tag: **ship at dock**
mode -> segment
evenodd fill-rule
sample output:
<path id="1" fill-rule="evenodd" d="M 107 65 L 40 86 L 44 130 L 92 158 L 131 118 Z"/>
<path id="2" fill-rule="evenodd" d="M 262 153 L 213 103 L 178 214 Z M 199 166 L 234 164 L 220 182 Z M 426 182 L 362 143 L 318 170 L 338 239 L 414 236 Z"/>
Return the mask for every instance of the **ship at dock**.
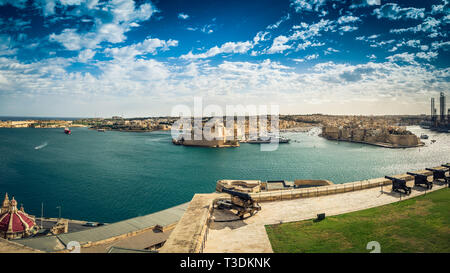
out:
<path id="1" fill-rule="evenodd" d="M 283 137 L 278 137 L 260 138 L 259 137 L 254 139 L 250 139 L 245 143 L 255 144 L 259 144 L 274 143 L 278 142 L 279 143 L 289 143 L 291 139 Z"/>

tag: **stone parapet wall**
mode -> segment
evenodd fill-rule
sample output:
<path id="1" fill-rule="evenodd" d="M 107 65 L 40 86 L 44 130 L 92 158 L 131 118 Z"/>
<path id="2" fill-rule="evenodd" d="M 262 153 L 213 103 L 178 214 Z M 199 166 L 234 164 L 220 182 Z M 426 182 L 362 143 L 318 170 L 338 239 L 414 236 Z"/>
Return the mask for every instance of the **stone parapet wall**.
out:
<path id="1" fill-rule="evenodd" d="M 202 253 L 207 238 L 208 230 L 214 203 L 218 199 L 230 198 L 228 194 L 210 193 L 212 194 L 195 194 L 186 211 L 172 232 L 170 236 L 160 251 L 162 253 Z"/>
<path id="2" fill-rule="evenodd" d="M 343 193 L 353 191 L 362 190 L 370 188 L 386 186 L 391 186 L 392 184 L 391 180 L 384 178 L 377 178 L 340 184 L 335 184 L 327 186 L 308 188 L 304 188 L 288 190 L 283 190 L 255 193 L 250 193 L 251 197 L 258 202 L 268 202 L 286 200 L 301 198 L 306 198 L 324 196 L 326 195 Z M 410 184 L 414 182 L 414 177 L 406 174 L 394 175 L 393 177 L 406 180 Z M 432 171 L 420 170 L 415 172 L 428 175 L 429 181 L 432 181 Z M 443 167 L 433 167 L 438 169 Z"/>

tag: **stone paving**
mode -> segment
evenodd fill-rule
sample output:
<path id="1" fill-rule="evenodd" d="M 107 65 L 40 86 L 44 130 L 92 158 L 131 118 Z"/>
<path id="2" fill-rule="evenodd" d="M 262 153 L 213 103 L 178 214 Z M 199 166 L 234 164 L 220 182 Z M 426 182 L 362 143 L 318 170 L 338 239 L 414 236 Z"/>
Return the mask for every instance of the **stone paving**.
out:
<path id="1" fill-rule="evenodd" d="M 423 188 L 414 187 L 410 196 L 401 195 L 397 193 L 391 192 L 391 186 L 384 186 L 383 189 L 379 188 L 375 188 L 339 194 L 317 197 L 274 202 L 260 203 L 262 210 L 255 215 L 247 219 L 230 222 L 213 222 L 209 229 L 204 252 L 223 253 L 266 253 L 273 252 L 264 226 L 284 222 L 298 221 L 315 218 L 318 213 L 326 213 L 326 216 L 335 215 L 379 206 L 418 196 L 426 193 Z M 216 220 L 230 218 L 230 214 L 224 211 L 215 210 L 213 216 Z M 440 185 L 434 184 L 432 191 L 447 187 L 444 185 Z M 408 182 L 409 186 L 413 186 L 413 182 Z"/>
<path id="2" fill-rule="evenodd" d="M 30 248 L 2 238 L 0 238 L 0 253 L 40 253 L 41 251 Z"/>

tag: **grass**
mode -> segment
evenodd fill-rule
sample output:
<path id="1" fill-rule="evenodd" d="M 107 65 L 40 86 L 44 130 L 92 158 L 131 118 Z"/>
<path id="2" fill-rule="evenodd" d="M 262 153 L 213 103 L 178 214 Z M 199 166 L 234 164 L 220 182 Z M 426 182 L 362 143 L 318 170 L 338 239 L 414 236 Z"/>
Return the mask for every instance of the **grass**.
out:
<path id="1" fill-rule="evenodd" d="M 310 220 L 266 226 L 266 230 L 274 252 L 287 253 L 352 253 L 356 252 L 367 253 L 371 251 L 366 249 L 367 243 L 371 241 L 379 242 L 383 253 L 409 253 L 424 252 L 428 253 L 445 252 L 450 252 L 450 188 L 445 188 L 440 190 L 403 201 L 365 210 L 329 217 L 319 222 Z"/>

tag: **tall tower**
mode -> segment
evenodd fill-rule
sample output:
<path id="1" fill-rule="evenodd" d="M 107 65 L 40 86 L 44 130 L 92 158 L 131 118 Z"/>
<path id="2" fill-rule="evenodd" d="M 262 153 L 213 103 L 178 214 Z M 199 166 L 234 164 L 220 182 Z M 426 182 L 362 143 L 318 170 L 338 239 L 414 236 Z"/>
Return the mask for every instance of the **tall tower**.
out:
<path id="1" fill-rule="evenodd" d="M 433 98 L 431 98 L 431 119 L 433 120 L 434 115 L 435 111 L 435 99 Z"/>
<path id="2" fill-rule="evenodd" d="M 8 211 L 9 209 L 9 205 L 10 201 L 8 197 L 8 195 L 6 192 L 4 200 L 2 204 L 2 206 L 0 210 L 0 213 L 4 213 Z"/>
<path id="3" fill-rule="evenodd" d="M 449 107 L 447 114 L 447 122 L 450 126 L 450 109 Z"/>
<path id="4" fill-rule="evenodd" d="M 443 92 L 441 92 L 440 95 L 440 120 L 443 124 L 445 121 L 445 108 L 446 110 L 445 101 L 445 96 Z"/>

